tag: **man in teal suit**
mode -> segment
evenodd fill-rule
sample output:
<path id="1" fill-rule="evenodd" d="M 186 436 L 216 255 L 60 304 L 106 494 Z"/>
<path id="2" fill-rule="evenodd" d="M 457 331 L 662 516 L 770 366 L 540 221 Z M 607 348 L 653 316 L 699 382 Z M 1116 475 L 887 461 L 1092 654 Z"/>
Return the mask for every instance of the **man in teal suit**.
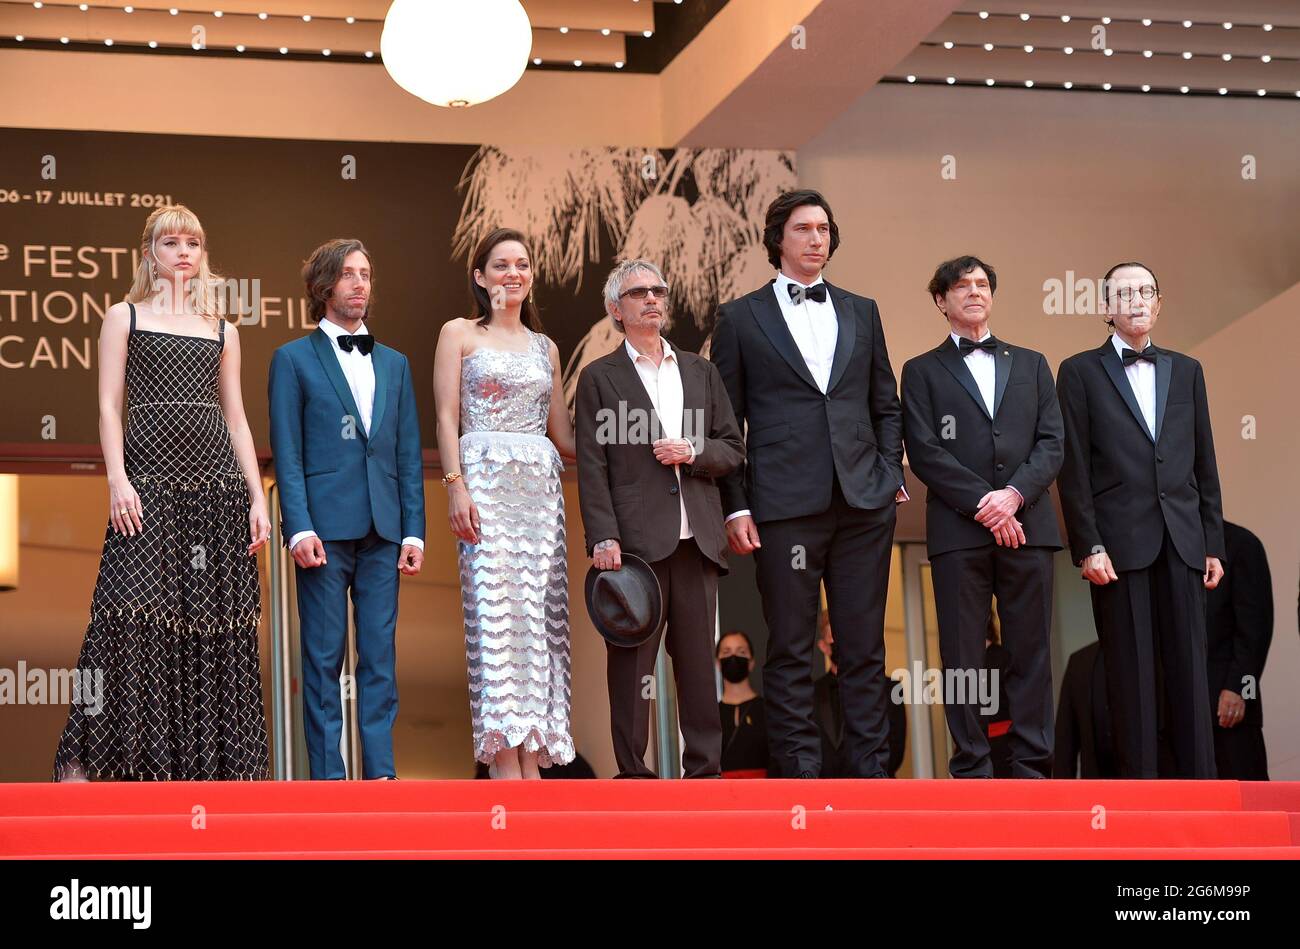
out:
<path id="1" fill-rule="evenodd" d="M 357 650 L 356 687 L 364 778 L 396 778 L 391 733 L 397 712 L 394 641 L 398 602 L 399 574 L 416 575 L 422 567 L 425 520 L 422 462 L 416 405 L 409 364 L 404 355 L 375 341 L 366 324 L 370 311 L 372 258 L 359 240 L 335 239 L 316 249 L 303 269 L 315 332 L 278 348 L 271 361 L 269 388 L 271 441 L 279 487 L 282 528 L 296 565 L 302 660 L 304 725 L 312 779 L 343 779 L 345 772 L 339 746 L 343 724 L 339 679 L 346 649 L 348 594 L 353 602 Z"/>

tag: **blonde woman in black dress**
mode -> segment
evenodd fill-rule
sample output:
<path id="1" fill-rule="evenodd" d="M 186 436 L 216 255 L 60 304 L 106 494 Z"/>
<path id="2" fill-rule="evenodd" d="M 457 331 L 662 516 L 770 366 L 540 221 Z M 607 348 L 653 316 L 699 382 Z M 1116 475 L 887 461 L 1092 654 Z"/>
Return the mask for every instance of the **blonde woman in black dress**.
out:
<path id="1" fill-rule="evenodd" d="M 178 205 L 156 209 L 146 222 L 135 279 L 126 301 L 112 306 L 104 318 L 99 347 L 100 436 L 109 485 L 108 527 L 87 630 L 78 663 L 78 680 L 103 682 L 103 693 L 94 704 L 74 701 L 55 757 L 54 780 L 226 780 L 266 778 L 268 752 L 258 650 L 260 589 L 255 555 L 270 535 L 267 506 L 240 392 L 240 336 L 222 316 L 218 280 L 210 273 L 203 229 L 191 210 Z"/>

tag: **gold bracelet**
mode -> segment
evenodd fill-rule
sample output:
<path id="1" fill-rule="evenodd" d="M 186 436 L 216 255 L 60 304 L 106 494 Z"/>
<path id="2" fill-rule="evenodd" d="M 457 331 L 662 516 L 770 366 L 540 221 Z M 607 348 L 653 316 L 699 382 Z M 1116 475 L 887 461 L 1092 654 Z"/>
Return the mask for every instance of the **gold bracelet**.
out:
<path id="1" fill-rule="evenodd" d="M 462 478 L 460 472 L 453 472 L 446 475 L 441 479 L 445 487 L 448 487 L 456 481 Z"/>

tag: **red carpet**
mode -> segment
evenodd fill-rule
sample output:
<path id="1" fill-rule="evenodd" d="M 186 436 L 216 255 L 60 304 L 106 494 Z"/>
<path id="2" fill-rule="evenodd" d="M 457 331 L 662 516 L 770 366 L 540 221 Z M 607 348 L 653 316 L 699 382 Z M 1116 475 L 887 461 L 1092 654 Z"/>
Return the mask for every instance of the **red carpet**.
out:
<path id="1" fill-rule="evenodd" d="M 1025 781 L 566 781 L 522 782 L 452 781 L 0 785 L 0 856 L 12 858 L 122 857 L 357 858 L 377 857 L 898 858 L 1300 858 L 1300 783 Z"/>

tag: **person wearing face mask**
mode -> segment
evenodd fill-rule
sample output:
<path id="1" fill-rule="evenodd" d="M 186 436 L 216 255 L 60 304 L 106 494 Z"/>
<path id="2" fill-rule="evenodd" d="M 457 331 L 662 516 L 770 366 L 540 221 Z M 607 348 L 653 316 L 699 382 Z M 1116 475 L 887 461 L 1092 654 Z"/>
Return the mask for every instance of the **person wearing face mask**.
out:
<path id="1" fill-rule="evenodd" d="M 723 735 L 722 774 L 723 778 L 763 778 L 769 775 L 769 762 L 764 705 L 749 680 L 755 665 L 752 643 L 747 634 L 739 630 L 731 630 L 721 637 L 716 648 L 716 659 L 723 681 L 723 692 L 719 707 Z"/>
<path id="2" fill-rule="evenodd" d="M 1165 777 L 1159 764 L 1161 739 L 1171 748 L 1175 778 L 1214 778 L 1216 774 L 1213 722 L 1208 685 L 1205 591 L 1215 589 L 1222 578 L 1225 542 L 1220 488 L 1203 369 L 1194 358 L 1153 345 L 1151 336 L 1163 306 L 1158 281 L 1151 269 L 1136 261 L 1112 266 L 1103 279 L 1102 310 L 1114 334 L 1098 348 L 1069 357 L 1059 366 L 1058 391 L 1066 432 L 1065 460 L 1058 481 L 1072 557 L 1091 587 L 1094 618 L 1105 659 L 1108 698 L 1120 775 L 1125 778 Z"/>

